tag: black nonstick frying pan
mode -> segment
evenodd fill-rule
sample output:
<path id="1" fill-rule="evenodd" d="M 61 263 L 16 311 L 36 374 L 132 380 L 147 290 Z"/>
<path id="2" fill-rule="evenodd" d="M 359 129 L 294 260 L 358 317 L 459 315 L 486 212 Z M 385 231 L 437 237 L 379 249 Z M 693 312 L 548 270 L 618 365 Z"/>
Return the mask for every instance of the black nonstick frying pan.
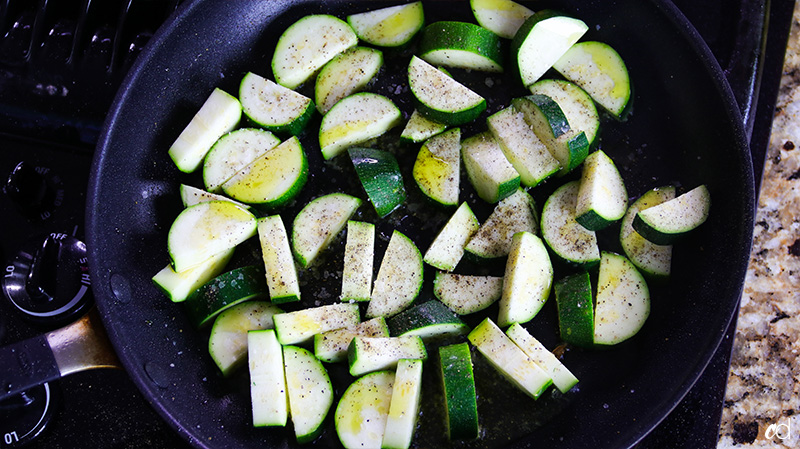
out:
<path id="1" fill-rule="evenodd" d="M 563 359 L 582 382 L 565 396 L 552 389 L 537 401 L 529 399 L 498 377 L 477 352 L 474 356 L 482 436 L 477 442 L 456 442 L 455 447 L 488 447 L 619 448 L 633 445 L 664 418 L 695 382 L 720 342 L 739 300 L 750 248 L 754 203 L 753 171 L 739 112 L 721 69 L 697 33 L 670 2 L 658 0 L 563 0 L 531 3 L 531 9 L 556 8 L 585 20 L 590 29 L 584 39 L 603 40 L 616 48 L 628 64 L 634 86 L 633 111 L 626 122 L 603 118 L 600 146 L 618 163 L 632 198 L 657 185 L 676 183 L 684 189 L 707 183 L 713 200 L 709 221 L 675 248 L 672 279 L 666 284 L 653 286 L 652 313 L 643 330 L 633 340 L 606 350 L 567 349 Z M 119 359 L 150 403 L 189 442 L 198 447 L 296 447 L 291 429 L 253 429 L 246 371 L 231 379 L 222 379 L 207 353 L 207 331 L 193 329 L 180 305 L 173 304 L 155 288 L 150 278 L 167 263 L 166 232 L 180 209 L 179 183 L 200 185 L 196 177 L 180 174 L 167 155 L 168 147 L 215 86 L 234 94 L 244 73 L 251 71 L 270 77 L 269 60 L 277 38 L 288 25 L 306 14 L 324 12 L 340 16 L 392 4 L 375 1 L 324 2 L 268 0 L 200 0 L 187 3 L 157 34 L 131 70 L 109 114 L 95 158 L 87 205 L 87 230 L 91 272 L 98 311 Z M 364 196 L 346 159 L 323 164 L 313 131 L 301 137 L 312 166 L 309 182 L 296 202 L 283 211 L 285 221 L 309 199 L 335 190 Z M 358 218 L 378 222 L 380 248 L 395 227 L 407 233 L 424 249 L 449 212 L 424 208 L 408 176 L 409 204 L 380 221 L 364 205 Z M 416 440 L 418 447 L 447 447 L 434 356 L 426 364 L 425 400 Z M 403 80 L 403 62 L 412 54 L 414 46 L 385 52 L 387 64 L 373 90 L 393 98 L 407 116 L 412 108 Z M 336 248 L 332 249 L 322 267 L 301 274 L 305 306 L 336 300 Z M 511 75 L 491 80 L 484 74 L 457 72 L 489 100 L 489 113 L 508 105 L 508 98 L 526 93 Z M 427 20 L 472 20 L 468 1 L 433 1 L 424 3 Z M 553 299 L 527 327 L 549 347 L 559 345 Z M 331 421 L 313 447 L 338 445 Z M 489 213 L 465 184 L 461 198 L 474 204 L 481 220 Z M 556 180 L 532 191 L 539 205 L 561 181 Z M 349 378 L 335 365 L 330 370 L 340 396 Z M 395 146 L 400 162 L 413 160 L 417 146 Z M 606 249 L 619 250 L 612 230 L 600 240 Z M 237 255 L 237 264 L 256 256 L 247 244 Z"/>

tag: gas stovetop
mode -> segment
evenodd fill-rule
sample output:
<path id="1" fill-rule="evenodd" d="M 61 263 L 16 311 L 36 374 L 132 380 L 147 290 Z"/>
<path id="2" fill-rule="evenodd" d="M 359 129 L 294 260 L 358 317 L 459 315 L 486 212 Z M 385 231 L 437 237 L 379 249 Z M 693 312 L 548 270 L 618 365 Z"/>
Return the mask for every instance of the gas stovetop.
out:
<path id="1" fill-rule="evenodd" d="M 95 144 L 115 92 L 128 69 L 157 27 L 178 7 L 182 0 L 0 0 L 0 178 L 7 184 L 0 198 L 0 208 L 3 212 L 0 260 L 6 263 L 6 275 L 12 275 L 23 253 L 41 247 L 46 238 L 83 240 L 83 219 L 86 188 Z M 99 370 L 73 374 L 18 398 L 0 403 L 0 448 L 70 448 L 79 447 L 114 448 L 135 447 L 174 448 L 188 447 L 153 411 L 123 371 Z M 676 5 L 689 17 L 719 60 L 740 105 L 746 129 L 751 133 L 751 150 L 758 184 L 768 139 L 793 3 L 761 0 L 711 0 L 703 1 L 675 0 Z M 698 384 L 658 428 L 641 442 L 638 448 L 705 448 L 715 446 L 723 399 L 735 322 Z M 0 296 L 0 346 L 52 330 L 91 306 L 91 293 L 84 294 L 62 314 L 52 317 L 32 316 L 17 304 Z"/>

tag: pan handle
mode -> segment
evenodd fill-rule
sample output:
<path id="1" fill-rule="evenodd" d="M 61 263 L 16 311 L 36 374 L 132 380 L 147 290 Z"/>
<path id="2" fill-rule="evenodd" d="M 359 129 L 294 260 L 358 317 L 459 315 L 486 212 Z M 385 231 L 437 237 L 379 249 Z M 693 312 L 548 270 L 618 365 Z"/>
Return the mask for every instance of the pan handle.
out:
<path id="1" fill-rule="evenodd" d="M 43 383 L 54 380 L 72 373 L 97 368 L 123 368 L 111 346 L 96 310 L 92 308 L 88 313 L 78 320 L 60 329 L 6 346 L 0 348 L 0 401 Z"/>

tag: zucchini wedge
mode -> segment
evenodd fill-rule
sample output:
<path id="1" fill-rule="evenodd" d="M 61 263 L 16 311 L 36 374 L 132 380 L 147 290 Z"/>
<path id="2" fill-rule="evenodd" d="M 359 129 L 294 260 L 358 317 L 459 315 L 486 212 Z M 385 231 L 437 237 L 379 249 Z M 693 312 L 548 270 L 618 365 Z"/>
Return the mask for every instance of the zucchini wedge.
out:
<path id="1" fill-rule="evenodd" d="M 341 397 L 335 411 L 334 421 L 337 434 L 342 445 L 346 448 L 377 448 L 381 447 L 389 414 L 395 379 L 395 372 L 388 370 L 371 373 L 355 379 L 347 388 Z"/>
<path id="2" fill-rule="evenodd" d="M 503 291 L 499 304 L 499 312 L 497 323 L 502 328 L 514 323 L 524 323 L 530 321 L 544 305 L 549 296 L 553 280 L 553 269 L 547 249 L 541 239 L 535 235 L 527 232 L 521 232 L 514 235 L 506 266 L 504 278 Z"/>
<path id="3" fill-rule="evenodd" d="M 395 369 L 399 361 L 403 359 L 412 359 L 427 360 L 427 352 L 421 337 L 413 335 L 411 336 L 385 337 L 370 337 L 356 336 L 351 342 L 348 349 L 348 358 L 349 372 L 352 376 L 357 377 L 367 373 L 389 369 Z"/>
<path id="4" fill-rule="evenodd" d="M 586 91 L 576 84 L 565 80 L 547 79 L 541 79 L 528 88 L 532 95 L 546 95 L 556 102 L 565 116 L 571 129 L 584 132 L 590 148 L 595 146 L 596 140 L 600 127 L 600 118 L 594 101 Z"/>
<path id="5" fill-rule="evenodd" d="M 705 185 L 701 185 L 675 198 L 644 210 L 640 210 L 636 215 L 632 225 L 635 230 L 649 241 L 659 245 L 669 245 L 704 223 L 708 217 L 711 204 L 710 192 Z"/>
<path id="6" fill-rule="evenodd" d="M 604 228 L 623 217 L 628 207 L 628 196 L 623 179 L 613 161 L 601 150 L 597 150 L 588 156 L 584 162 L 581 177 L 576 206 L 575 220 L 588 230 L 596 231 Z"/>
<path id="7" fill-rule="evenodd" d="M 518 3 L 511 0 L 470 0 L 470 5 L 474 16 L 478 24 L 505 39 L 512 39 L 527 18 L 533 15 L 534 11 Z"/>
<path id="8" fill-rule="evenodd" d="M 247 343 L 253 427 L 285 427 L 288 420 L 289 409 L 282 348 L 276 337 L 273 329 L 249 331 Z"/>
<path id="9" fill-rule="evenodd" d="M 341 231 L 361 204 L 361 199 L 342 193 L 333 193 L 318 197 L 306 204 L 295 217 L 293 224 L 291 241 L 294 257 L 304 269 L 310 266 L 316 259 L 320 252 L 324 250 Z"/>
<path id="10" fill-rule="evenodd" d="M 443 384 L 448 437 L 451 441 L 458 440 L 471 440 L 477 438 L 479 434 L 479 425 L 476 393 L 471 352 L 468 343 L 459 343 L 451 345 L 440 347 L 439 352 L 440 368 Z"/>
<path id="11" fill-rule="evenodd" d="M 557 304 L 560 335 L 561 339 L 567 343 L 580 347 L 589 348 L 594 345 L 594 305 L 590 278 L 588 272 L 580 272 L 560 279 L 554 285 L 555 296 Z"/>
<path id="12" fill-rule="evenodd" d="M 440 301 L 430 300 L 407 309 L 388 319 L 387 324 L 391 336 L 419 336 L 426 342 L 437 338 L 465 334 L 469 331 L 469 327 L 452 311 Z"/>
<path id="13" fill-rule="evenodd" d="M 559 359 L 527 331 L 524 327 L 517 323 L 510 326 L 506 331 L 506 335 L 541 368 L 550 376 L 555 386 L 563 393 L 567 392 L 578 383 L 578 379 L 569 370 Z"/>
<path id="14" fill-rule="evenodd" d="M 644 274 L 651 277 L 664 279 L 669 277 L 671 271 L 672 245 L 656 245 L 643 237 L 633 229 L 632 224 L 636 215 L 640 211 L 675 198 L 675 186 L 666 186 L 653 189 L 646 192 L 631 204 L 622 220 L 620 230 L 620 243 L 625 254 L 634 265 Z"/>
<path id="15" fill-rule="evenodd" d="M 348 221 L 342 276 L 342 288 L 340 297 L 341 301 L 369 301 L 372 285 L 375 239 L 375 226 L 371 223 L 356 221 Z"/>
<path id="16" fill-rule="evenodd" d="M 423 260 L 430 265 L 445 271 L 453 271 L 461 259 L 464 253 L 464 247 L 479 228 L 480 224 L 469 206 L 467 202 L 463 202 L 439 232 L 424 255 Z"/>
<path id="17" fill-rule="evenodd" d="M 350 147 L 348 153 L 361 183 L 379 218 L 383 218 L 401 206 L 406 198 L 406 193 L 401 172 L 396 158 L 391 152 L 370 148 Z"/>
<path id="18" fill-rule="evenodd" d="M 488 29 L 472 23 L 453 21 L 439 21 L 426 26 L 421 33 L 420 46 L 418 53 L 422 59 L 435 66 L 440 66 L 480 71 L 502 73 L 503 69 L 504 58 L 501 49 L 500 38 Z"/>
<path id="19" fill-rule="evenodd" d="M 620 343 L 632 337 L 642 328 L 650 313 L 650 299 L 649 290 L 646 282 L 634 265 L 624 256 L 608 252 L 603 252 L 599 269 L 595 311 L 595 317 L 593 339 L 594 343 L 600 345 L 612 345 Z"/>
<path id="20" fill-rule="evenodd" d="M 268 289 L 265 281 L 263 268 L 253 265 L 246 265 L 221 274 L 210 280 L 192 293 L 183 304 L 187 315 L 194 326 L 199 329 L 211 323 L 223 311 L 245 301 L 260 299 L 268 299 Z"/>
<path id="21" fill-rule="evenodd" d="M 265 270 L 267 283 L 271 301 L 275 303 L 295 302 L 300 300 L 300 291 L 296 267 L 292 255 L 286 230 L 280 215 L 258 218 L 258 233 Z"/>
<path id="22" fill-rule="evenodd" d="M 220 313 L 215 320 L 210 332 L 208 347 L 209 353 L 224 377 L 229 377 L 241 366 L 245 364 L 248 350 L 248 331 L 255 330 L 271 329 L 274 325 L 273 318 L 275 314 L 282 313 L 281 309 L 266 301 L 247 301 L 236 305 Z"/>
<path id="23" fill-rule="evenodd" d="M 587 267 L 597 265 L 600 260 L 600 251 L 598 246 L 596 233 L 585 228 L 576 221 L 575 210 L 577 202 L 580 181 L 576 180 L 564 184 L 551 194 L 545 203 L 541 217 L 541 225 L 542 237 L 552 251 L 560 258 L 570 263 Z"/>
<path id="24" fill-rule="evenodd" d="M 347 354 L 350 343 L 356 336 L 369 337 L 388 337 L 390 336 L 387 324 L 383 317 L 377 317 L 360 323 L 355 326 L 331 330 L 315 334 L 314 339 L 314 348 L 315 356 L 324 362 L 332 363 L 343 362 L 347 360 Z"/>
<path id="25" fill-rule="evenodd" d="M 485 131 L 463 140 L 461 146 L 462 158 L 469 180 L 480 198 L 489 203 L 496 203 L 514 193 L 520 187 L 520 176 L 504 155 L 499 145 L 490 132 Z"/>
<path id="26" fill-rule="evenodd" d="M 539 232 L 539 221 L 534 200 L 526 190 L 520 188 L 497 204 L 490 215 L 466 245 L 465 252 L 478 260 L 485 260 L 503 257 L 509 254 L 513 235 L 519 232 L 529 232 L 535 234 Z"/>
<path id="27" fill-rule="evenodd" d="M 410 305 L 419 294 L 423 283 L 423 259 L 419 250 L 412 240 L 397 230 L 394 230 L 385 252 L 377 275 L 374 281 L 371 298 L 366 313 L 367 318 L 380 316 L 389 317 L 395 315 Z"/>
<path id="28" fill-rule="evenodd" d="M 275 331 L 279 342 L 283 345 L 291 345 L 302 344 L 310 342 L 316 334 L 332 330 L 357 326 L 360 321 L 360 313 L 357 303 L 338 303 L 303 309 L 285 313 L 275 316 Z"/>
<path id="29" fill-rule="evenodd" d="M 341 153 L 349 147 L 360 144 L 379 136 L 400 123 L 402 114 L 395 104 L 388 97 L 368 92 L 359 92 L 344 98 L 336 103 L 323 117 L 319 130 L 319 143 L 324 159 L 329 160 Z"/>
<path id="30" fill-rule="evenodd" d="M 416 109 L 412 113 L 403 130 L 400 136 L 402 140 L 409 141 L 415 143 L 422 142 L 432 137 L 445 131 L 449 127 L 445 124 L 434 121 L 427 118 Z"/>
<path id="31" fill-rule="evenodd" d="M 447 206 L 455 206 L 458 202 L 460 191 L 461 146 L 460 135 L 460 128 L 452 128 L 428 139 L 421 147 L 417 155 L 412 171 L 412 175 L 418 187 L 427 197 L 440 204 Z"/>
<path id="32" fill-rule="evenodd" d="M 203 162 L 203 181 L 206 189 L 212 193 L 221 193 L 223 184 L 249 164 L 267 152 L 281 144 L 281 140 L 270 131 L 253 128 L 240 128 L 221 137 L 210 149 Z"/>
<path id="33" fill-rule="evenodd" d="M 417 34 L 424 24 L 424 11 L 422 2 L 418 1 L 407 4 L 387 7 L 375 10 L 351 15 L 347 17 L 347 21 L 355 31 L 360 39 L 372 45 L 384 47 L 398 47 L 406 44 Z"/>
<path id="34" fill-rule="evenodd" d="M 301 444 L 307 443 L 312 441 L 321 434 L 325 420 L 333 403 L 333 388 L 327 371 L 321 362 L 308 350 L 295 346 L 283 346 L 283 354 L 290 418 L 293 425 L 296 441 Z"/>
<path id="35" fill-rule="evenodd" d="M 486 108 L 487 104 L 484 98 L 437 68 L 416 56 L 412 56 L 408 69 L 408 82 L 418 110 L 429 119 L 450 126 L 457 126 L 471 121 L 478 117 Z"/>
<path id="36" fill-rule="evenodd" d="M 465 275 L 438 271 L 435 276 L 433 288 L 435 297 L 460 316 L 477 312 L 486 308 L 501 298 L 503 287 L 503 277 L 491 276 Z"/>
<path id="37" fill-rule="evenodd" d="M 420 407 L 422 391 L 422 377 L 423 361 L 416 359 L 403 359 L 398 362 L 396 370 L 394 386 L 381 448 L 390 449 L 402 449 L 410 447 L 416 429 L 416 425 Z"/>
<path id="38" fill-rule="evenodd" d="M 317 76 L 314 91 L 317 110 L 322 114 L 326 114 L 339 100 L 363 90 L 376 76 L 383 64 L 383 53 L 379 50 L 367 47 L 355 46 L 336 56 L 322 68 Z"/>
<path id="39" fill-rule="evenodd" d="M 269 131 L 281 134 L 298 135 L 304 130 L 315 109 L 315 104 L 311 99 L 293 90 L 280 85 L 271 80 L 262 77 L 249 71 L 240 82 L 239 96 L 244 114 L 254 123 Z"/>

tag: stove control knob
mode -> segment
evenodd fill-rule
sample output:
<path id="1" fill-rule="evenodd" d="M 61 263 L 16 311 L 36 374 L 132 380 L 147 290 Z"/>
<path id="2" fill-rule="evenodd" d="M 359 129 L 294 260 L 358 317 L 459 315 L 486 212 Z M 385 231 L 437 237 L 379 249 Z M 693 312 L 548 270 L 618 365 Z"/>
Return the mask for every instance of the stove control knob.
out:
<path id="1" fill-rule="evenodd" d="M 57 407 L 56 387 L 48 382 L 19 394 L 0 401 L 0 448 L 13 448 L 22 447 L 38 436 L 51 420 Z"/>
<path id="2" fill-rule="evenodd" d="M 27 217 L 45 220 L 49 218 L 54 210 L 63 201 L 64 191 L 60 177 L 53 174 L 49 168 L 34 166 L 22 160 L 11 172 L 3 188 L 4 193 L 12 200 Z"/>
<path id="3" fill-rule="evenodd" d="M 3 280 L 3 291 L 12 304 L 30 320 L 42 324 L 63 324 L 73 321 L 89 309 L 93 302 L 90 286 L 86 245 L 76 238 L 62 233 L 52 233 L 43 238 L 35 238 L 26 242 L 6 270 Z"/>

